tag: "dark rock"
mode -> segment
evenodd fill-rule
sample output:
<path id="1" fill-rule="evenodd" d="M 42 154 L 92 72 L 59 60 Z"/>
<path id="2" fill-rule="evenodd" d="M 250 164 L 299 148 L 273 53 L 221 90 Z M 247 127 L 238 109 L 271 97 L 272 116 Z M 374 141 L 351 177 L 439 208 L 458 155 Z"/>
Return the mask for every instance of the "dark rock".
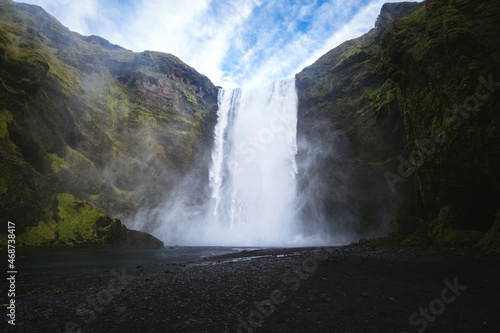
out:
<path id="1" fill-rule="evenodd" d="M 407 16 L 425 4 L 423 2 L 419 3 L 411 2 L 400 2 L 398 3 L 387 3 L 383 5 L 380 14 L 376 20 L 375 27 L 379 29 L 384 30 L 392 24 L 395 19 Z"/>
<path id="2" fill-rule="evenodd" d="M 117 244 L 117 247 L 121 248 L 132 249 L 158 249 L 163 247 L 164 243 L 160 240 L 153 236 L 147 233 L 139 231 L 133 230 L 128 230 L 124 240 Z"/>

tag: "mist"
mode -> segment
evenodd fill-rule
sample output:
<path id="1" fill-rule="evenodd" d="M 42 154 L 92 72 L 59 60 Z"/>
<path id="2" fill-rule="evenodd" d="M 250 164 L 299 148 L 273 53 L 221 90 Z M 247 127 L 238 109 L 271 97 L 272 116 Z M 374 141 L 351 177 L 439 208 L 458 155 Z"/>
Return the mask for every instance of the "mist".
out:
<path id="1" fill-rule="evenodd" d="M 360 234 L 356 227 L 359 221 L 357 201 L 352 198 L 352 189 L 349 185 L 352 174 L 353 166 L 346 162 L 345 156 L 350 154 L 351 150 L 348 140 L 339 136 L 332 137 L 327 140 L 318 141 L 311 139 L 304 133 L 298 133 L 298 153 L 296 157 L 298 170 L 297 181 L 297 187 L 296 208 L 298 219 L 302 221 L 302 231 L 304 235 L 319 234 L 323 242 L 329 245 L 344 245 L 359 240 Z"/>

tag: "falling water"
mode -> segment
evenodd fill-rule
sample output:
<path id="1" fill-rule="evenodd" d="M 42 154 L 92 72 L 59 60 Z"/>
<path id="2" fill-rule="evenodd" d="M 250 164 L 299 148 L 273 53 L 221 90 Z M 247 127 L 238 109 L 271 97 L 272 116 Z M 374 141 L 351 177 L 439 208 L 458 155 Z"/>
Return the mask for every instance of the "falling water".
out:
<path id="1" fill-rule="evenodd" d="M 297 169 L 295 159 L 297 149 L 296 138 L 297 116 L 297 97 L 294 79 L 285 79 L 274 82 L 270 85 L 250 90 L 242 89 L 220 90 L 218 100 L 218 122 L 215 129 L 210 175 L 211 203 L 209 215 L 210 240 L 220 245 L 275 246 L 296 244 L 298 236 L 294 210 L 296 191 L 296 177 Z"/>
<path id="2" fill-rule="evenodd" d="M 284 246 L 310 246 L 339 244 L 322 226 L 322 217 L 320 213 L 312 214 L 308 221 L 299 220 L 305 205 L 314 206 L 314 192 L 308 190 L 297 193 L 297 165 L 296 161 L 297 147 L 297 108 L 298 100 L 294 79 L 283 79 L 266 86 L 253 89 L 220 89 L 218 97 L 218 121 L 214 130 L 214 141 L 209 172 L 210 195 L 207 202 L 192 201 L 199 182 L 191 177 L 186 177 L 185 182 L 172 195 L 173 200 L 167 201 L 164 206 L 137 216 L 135 228 L 139 229 L 148 221 L 157 219 L 159 225 L 153 232 L 168 245 L 201 246 L 248 246 L 253 247 Z"/>

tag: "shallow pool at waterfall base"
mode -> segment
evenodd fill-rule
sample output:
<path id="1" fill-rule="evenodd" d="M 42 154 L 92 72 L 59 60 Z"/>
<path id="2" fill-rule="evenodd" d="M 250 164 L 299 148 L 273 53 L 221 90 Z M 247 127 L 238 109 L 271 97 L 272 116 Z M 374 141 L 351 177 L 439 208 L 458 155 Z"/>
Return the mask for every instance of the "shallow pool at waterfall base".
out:
<path id="1" fill-rule="evenodd" d="M 49 281 L 55 278 L 61 281 L 76 278 L 81 275 L 89 275 L 97 277 L 108 274 L 113 271 L 126 272 L 148 265 L 184 265 L 196 262 L 214 256 L 254 250 L 258 248 L 222 247 L 205 247 L 171 246 L 156 250 L 120 250 L 98 249 L 25 249 L 19 250 L 17 263 L 18 267 L 18 272 L 22 274 L 24 292 L 29 292 L 37 286 L 43 285 L 43 281 Z"/>

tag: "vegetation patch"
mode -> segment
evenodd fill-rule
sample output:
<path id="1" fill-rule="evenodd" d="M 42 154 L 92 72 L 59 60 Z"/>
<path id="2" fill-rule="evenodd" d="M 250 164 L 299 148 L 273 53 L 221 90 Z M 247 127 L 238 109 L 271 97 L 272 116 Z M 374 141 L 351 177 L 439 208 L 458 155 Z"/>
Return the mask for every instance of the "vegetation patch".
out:
<path id="1" fill-rule="evenodd" d="M 51 166 L 54 173 L 59 173 L 61 170 L 69 168 L 69 165 L 65 160 L 61 158 L 56 154 L 47 154 L 47 155 L 52 162 Z"/>
<path id="2" fill-rule="evenodd" d="M 77 200 L 73 195 L 64 193 L 56 196 L 55 201 L 57 205 L 55 212 L 51 209 L 46 210 L 47 221 L 40 221 L 38 225 L 34 227 L 29 227 L 26 232 L 18 236 L 18 241 L 20 246 L 31 247 L 35 247 L 59 245 L 75 246 L 84 245 L 104 245 L 112 241 L 126 232 L 126 230 L 119 220 L 112 220 L 103 212 L 92 207 L 83 200 Z"/>
<path id="3" fill-rule="evenodd" d="M 5 138 L 8 134 L 8 128 L 7 128 L 9 121 L 10 123 L 13 119 L 11 112 L 7 110 L 4 110 L 0 111 L 0 139 Z"/>
<path id="4" fill-rule="evenodd" d="M 497 219 L 495 223 L 491 229 L 481 238 L 477 244 L 478 248 L 487 253 L 500 254 L 500 211 L 496 213 Z"/>

